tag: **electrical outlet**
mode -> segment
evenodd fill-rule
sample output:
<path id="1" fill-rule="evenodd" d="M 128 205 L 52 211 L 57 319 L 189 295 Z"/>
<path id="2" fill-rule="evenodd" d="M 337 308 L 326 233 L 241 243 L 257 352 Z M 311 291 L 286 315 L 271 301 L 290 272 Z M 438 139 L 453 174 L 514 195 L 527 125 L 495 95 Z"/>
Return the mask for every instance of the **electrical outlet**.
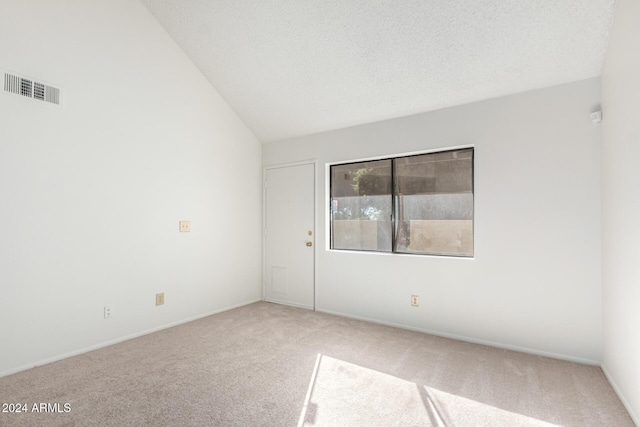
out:
<path id="1" fill-rule="evenodd" d="M 411 295 L 411 306 L 416 307 L 420 306 L 419 305 L 419 296 L 417 295 Z"/>
<path id="2" fill-rule="evenodd" d="M 156 296 L 156 306 L 164 305 L 164 293 L 157 293 Z"/>
<path id="3" fill-rule="evenodd" d="M 112 307 L 108 306 L 105 306 L 104 309 L 104 317 L 105 319 L 113 317 L 112 316 Z"/>
<path id="4" fill-rule="evenodd" d="M 179 224 L 179 231 L 182 232 L 190 232 L 190 221 L 180 221 Z"/>

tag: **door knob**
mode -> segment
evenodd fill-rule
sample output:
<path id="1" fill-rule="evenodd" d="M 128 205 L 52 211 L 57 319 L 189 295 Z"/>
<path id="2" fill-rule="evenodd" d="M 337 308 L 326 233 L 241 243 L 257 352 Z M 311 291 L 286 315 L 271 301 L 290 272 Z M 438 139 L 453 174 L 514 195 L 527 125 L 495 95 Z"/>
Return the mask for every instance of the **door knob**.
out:
<path id="1" fill-rule="evenodd" d="M 311 247 L 312 246 L 312 242 L 308 241 L 307 240 L 306 245 L 307 247 Z"/>

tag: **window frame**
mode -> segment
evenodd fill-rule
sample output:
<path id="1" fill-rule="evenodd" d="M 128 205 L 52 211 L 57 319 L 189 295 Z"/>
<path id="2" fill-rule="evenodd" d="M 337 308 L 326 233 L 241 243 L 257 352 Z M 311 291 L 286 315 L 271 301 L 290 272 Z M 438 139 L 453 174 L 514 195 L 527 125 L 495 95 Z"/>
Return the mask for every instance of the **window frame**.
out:
<path id="1" fill-rule="evenodd" d="M 475 229 L 475 145 L 463 145 L 458 146 L 392 155 L 337 162 L 327 164 L 327 170 L 328 178 L 327 182 L 328 228 L 327 250 L 341 252 L 367 253 L 412 256 L 443 257 L 461 259 L 474 259 L 476 254 Z M 472 239 L 471 254 L 445 254 L 437 253 L 396 251 L 396 244 L 398 221 L 397 215 L 398 207 L 398 195 L 396 191 L 396 182 L 395 159 L 415 157 L 425 155 L 460 151 L 471 150 L 471 192 L 472 200 L 471 233 Z M 370 249 L 351 249 L 335 248 L 334 244 L 333 193 L 333 167 L 385 160 L 390 160 L 391 168 L 391 210 L 390 221 L 391 247 L 390 251 Z"/>

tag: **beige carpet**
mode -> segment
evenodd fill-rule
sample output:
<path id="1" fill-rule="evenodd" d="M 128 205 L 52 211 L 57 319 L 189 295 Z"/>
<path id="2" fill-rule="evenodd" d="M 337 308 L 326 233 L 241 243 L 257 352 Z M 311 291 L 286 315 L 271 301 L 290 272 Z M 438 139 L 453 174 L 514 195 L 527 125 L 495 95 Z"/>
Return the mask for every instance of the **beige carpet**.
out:
<path id="1" fill-rule="evenodd" d="M 418 426 L 634 426 L 630 418 L 599 368 L 445 339 L 414 332 L 268 303 L 257 303 L 0 379 L 0 403 L 27 404 L 27 413 L 0 413 L 0 426 Z"/>

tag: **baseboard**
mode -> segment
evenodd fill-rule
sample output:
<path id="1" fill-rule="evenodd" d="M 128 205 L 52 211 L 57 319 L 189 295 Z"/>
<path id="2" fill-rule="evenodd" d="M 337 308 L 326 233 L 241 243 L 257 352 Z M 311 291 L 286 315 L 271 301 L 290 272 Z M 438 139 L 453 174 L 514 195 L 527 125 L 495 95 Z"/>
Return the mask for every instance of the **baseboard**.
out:
<path id="1" fill-rule="evenodd" d="M 276 299 L 264 299 L 265 302 L 274 303 L 282 305 L 292 306 L 293 307 L 314 310 L 313 306 L 311 306 L 300 304 L 293 303 Z"/>
<path id="2" fill-rule="evenodd" d="M 616 394 L 623 404 L 636 426 L 640 426 L 640 417 L 636 414 L 631 406 L 610 374 L 603 363 L 601 366 L 602 371 L 614 390 Z"/>
<path id="3" fill-rule="evenodd" d="M 600 361 L 575 357 L 573 356 L 542 351 L 525 347 L 520 347 L 502 343 L 478 339 L 427 329 L 370 318 L 319 308 L 315 311 L 334 315 L 394 327 L 424 333 L 445 338 L 448 338 L 471 343 L 520 352 L 547 357 L 562 360 L 589 365 L 598 366 L 602 365 Z"/>
<path id="4" fill-rule="evenodd" d="M 33 363 L 5 371 L 0 372 L 0 378 L 6 376 L 44 365 L 86 353 L 146 335 L 193 321 L 216 314 L 261 301 L 263 300 L 259 298 L 246 301 L 235 305 L 229 306 L 167 324 L 107 341 L 79 349 L 56 356 L 38 361 Z"/>

